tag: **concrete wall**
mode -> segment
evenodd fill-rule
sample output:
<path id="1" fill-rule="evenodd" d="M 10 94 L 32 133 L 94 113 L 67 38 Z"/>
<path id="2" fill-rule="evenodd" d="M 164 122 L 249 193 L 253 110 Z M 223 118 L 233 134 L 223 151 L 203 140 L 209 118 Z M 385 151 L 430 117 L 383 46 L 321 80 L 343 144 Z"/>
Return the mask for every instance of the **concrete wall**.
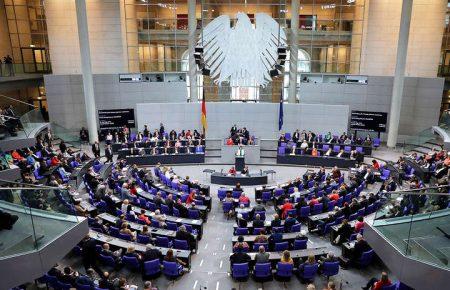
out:
<path id="1" fill-rule="evenodd" d="M 128 71 L 124 56 L 124 44 L 122 39 L 121 0 L 86 0 L 92 68 L 93 73 L 119 73 Z M 46 0 L 45 8 L 46 12 L 51 61 L 54 74 L 79 74 L 81 71 L 81 65 L 78 34 L 75 4 L 75 0 Z"/>
<path id="2" fill-rule="evenodd" d="M 278 128 L 279 104 L 275 103 L 223 103 L 207 102 L 208 138 L 226 138 L 232 125 L 235 124 L 239 127 L 246 127 L 256 138 L 269 139 L 278 138 L 279 134 Z M 283 131 L 290 132 L 298 128 L 316 131 L 325 133 L 330 130 L 334 132 L 340 132 L 347 131 L 349 110 L 347 105 L 301 104 L 284 104 L 284 120 Z M 160 104 L 143 103 L 137 105 L 137 123 L 140 130 L 147 123 L 152 130 L 158 127 L 161 121 L 167 129 L 174 129 L 178 131 L 184 129 L 200 129 L 201 103 L 182 103 Z"/>
<path id="3" fill-rule="evenodd" d="M 368 76 L 368 85 L 325 83 L 301 83 L 299 89 L 300 102 L 304 106 L 294 110 L 286 103 L 285 108 L 284 131 L 291 131 L 296 128 L 339 132 L 346 128 L 351 110 L 381 111 L 389 114 L 393 81 L 393 77 Z M 185 103 L 187 92 L 186 83 L 180 82 L 162 83 L 154 82 L 132 83 L 119 83 L 118 75 L 94 75 L 94 86 L 97 109 L 109 109 L 132 108 L 137 109 L 136 113 L 138 125 L 142 127 L 145 122 L 156 126 L 162 121 L 172 124 L 178 129 L 189 128 L 199 128 L 200 105 L 196 103 L 190 104 Z M 406 77 L 399 132 L 400 135 L 414 135 L 425 129 L 437 124 L 444 80 L 440 78 L 426 78 Z M 239 126 L 247 126 L 258 138 L 270 138 L 277 135 L 278 128 L 272 127 L 278 124 L 278 103 L 260 104 L 250 108 L 248 104 L 234 103 L 216 103 L 208 102 L 208 119 L 211 126 L 219 130 L 209 133 L 221 139 L 235 121 Z M 86 124 L 84 101 L 81 75 L 46 75 L 45 80 L 50 118 L 54 122 L 66 128 L 77 130 Z M 327 105 L 339 105 L 348 120 L 342 123 L 340 119 L 334 119 L 323 110 L 333 107 Z M 149 109 L 145 114 L 147 119 L 138 119 L 141 105 Z M 163 110 L 163 103 L 171 103 L 168 110 Z M 311 116 L 310 110 L 317 111 L 318 115 Z M 261 124 L 265 124 L 263 132 L 258 131 Z M 184 113 L 183 106 L 192 110 Z M 188 118 L 193 119 L 180 119 L 182 113 Z M 305 109 L 308 104 L 315 106 Z M 255 129 L 249 128 L 255 124 Z M 267 132 L 267 137 L 261 136 Z"/>
<path id="4" fill-rule="evenodd" d="M 366 2 L 366 9 L 367 13 L 365 19 L 366 24 L 363 39 L 360 72 L 362 74 L 375 75 L 394 75 L 395 68 L 398 37 L 400 23 L 401 7 L 402 0 L 370 0 Z M 406 76 L 429 77 L 436 77 L 438 68 L 443 33 L 445 25 L 445 16 L 447 8 L 447 1 L 443 0 L 414 0 L 413 4 L 406 70 Z"/>
<path id="5" fill-rule="evenodd" d="M 108 74 L 106 75 L 94 75 L 94 90 L 97 109 L 111 109 L 132 108 L 136 109 L 136 104 L 146 102 L 158 103 L 173 102 L 185 102 L 187 97 L 187 90 L 185 82 L 160 83 L 156 82 L 128 83 L 120 83 L 118 74 Z M 81 75 L 45 75 L 44 78 L 46 88 L 48 107 L 51 122 L 55 122 L 65 128 L 76 131 L 86 124 L 85 105 L 84 101 L 82 79 Z"/>
<path id="6" fill-rule="evenodd" d="M 350 110 L 359 110 L 385 112 L 389 113 L 392 91 L 393 81 L 393 77 L 368 76 L 368 85 L 324 83 L 301 83 L 299 90 L 300 102 L 311 103 L 322 103 L 331 104 L 348 105 Z M 438 120 L 444 82 L 443 78 L 428 78 L 406 77 L 403 100 L 400 122 L 399 135 L 413 135 L 432 126 L 437 124 Z"/>

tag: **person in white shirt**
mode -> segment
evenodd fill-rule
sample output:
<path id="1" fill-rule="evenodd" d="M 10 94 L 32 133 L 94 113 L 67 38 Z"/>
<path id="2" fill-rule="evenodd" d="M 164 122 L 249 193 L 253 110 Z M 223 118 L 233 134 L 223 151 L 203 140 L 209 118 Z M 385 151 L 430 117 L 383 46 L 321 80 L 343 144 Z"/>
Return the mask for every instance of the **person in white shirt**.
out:
<path id="1" fill-rule="evenodd" d="M 291 194 L 290 195 L 291 198 L 293 198 L 294 202 L 299 198 L 301 197 L 301 193 L 299 192 L 297 187 L 295 187 L 294 190 L 295 191 Z"/>
<path id="2" fill-rule="evenodd" d="M 112 136 L 111 132 L 108 132 L 107 136 L 106 137 L 106 142 L 108 145 L 112 143 L 113 138 L 113 134 Z"/>
<path id="3" fill-rule="evenodd" d="M 302 150 L 306 150 L 309 146 L 306 140 L 303 140 L 303 141 L 300 146 L 300 147 Z"/>
<path id="4" fill-rule="evenodd" d="M 121 209 L 122 213 L 126 213 L 128 205 L 129 205 L 129 201 L 130 200 L 127 199 L 123 200 L 121 207 Z"/>

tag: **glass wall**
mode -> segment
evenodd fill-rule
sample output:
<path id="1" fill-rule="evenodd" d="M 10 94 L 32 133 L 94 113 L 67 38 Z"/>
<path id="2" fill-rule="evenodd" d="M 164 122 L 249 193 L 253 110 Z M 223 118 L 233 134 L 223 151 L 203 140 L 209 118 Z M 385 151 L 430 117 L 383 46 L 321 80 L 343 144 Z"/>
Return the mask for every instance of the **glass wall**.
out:
<path id="1" fill-rule="evenodd" d="M 14 69 L 16 73 L 25 72 L 50 72 L 50 63 L 48 47 L 48 41 L 46 21 L 44 6 L 44 0 L 4 0 L 10 38 L 13 55 L 11 56 L 15 64 Z"/>
<path id="2" fill-rule="evenodd" d="M 306 0 L 300 2 L 299 11 L 294 12 L 299 14 L 299 62 L 298 67 L 301 72 L 334 73 L 347 73 L 358 74 L 359 70 L 364 14 L 365 0 Z M 168 0 L 164 1 L 150 0 L 125 0 L 125 10 L 129 65 L 130 72 L 171 71 L 181 71 L 186 69 L 186 65 L 181 64 L 188 48 L 188 9 L 186 0 Z M 229 15 L 234 26 L 237 11 L 247 13 L 252 22 L 256 13 L 266 13 L 276 20 L 283 28 L 289 29 L 291 24 L 291 1 L 281 0 L 203 0 L 197 2 L 196 10 L 197 30 L 197 36 L 203 27 L 220 15 Z M 289 87 L 289 61 L 285 61 L 285 76 L 276 78 L 265 88 L 258 87 L 232 88 L 224 84 L 220 86 L 215 85 L 209 77 L 202 77 L 197 83 L 202 85 L 199 90 L 204 92 L 208 101 L 256 101 L 265 101 L 269 102 L 278 101 L 282 88 Z M 290 32 L 286 30 L 288 37 Z"/>

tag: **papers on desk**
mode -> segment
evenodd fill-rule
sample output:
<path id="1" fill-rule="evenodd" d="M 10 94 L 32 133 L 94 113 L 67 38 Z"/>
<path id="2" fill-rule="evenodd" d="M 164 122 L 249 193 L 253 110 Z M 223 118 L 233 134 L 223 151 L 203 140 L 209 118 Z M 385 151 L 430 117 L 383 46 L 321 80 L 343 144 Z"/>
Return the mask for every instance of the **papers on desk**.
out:
<path id="1" fill-rule="evenodd" d="M 354 248 L 355 244 L 355 241 L 351 241 L 353 242 L 349 242 L 349 244 L 350 248 Z"/>
<path id="2" fill-rule="evenodd" d="M 176 222 L 181 222 L 182 220 L 183 219 L 180 218 L 176 219 Z"/>

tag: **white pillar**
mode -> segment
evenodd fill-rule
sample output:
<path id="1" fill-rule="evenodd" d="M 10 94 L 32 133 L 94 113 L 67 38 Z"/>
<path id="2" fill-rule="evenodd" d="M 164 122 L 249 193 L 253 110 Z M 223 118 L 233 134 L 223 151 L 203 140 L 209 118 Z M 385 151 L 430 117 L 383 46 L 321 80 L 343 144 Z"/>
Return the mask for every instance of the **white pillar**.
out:
<path id="1" fill-rule="evenodd" d="M 391 103 L 388 132 L 387 147 L 395 147 L 397 142 L 399 123 L 401 111 L 403 93 L 406 62 L 411 18 L 413 0 L 403 0 L 402 7 L 399 33 L 397 51 L 395 74 L 394 79 Z"/>
<path id="2" fill-rule="evenodd" d="M 196 0 L 188 0 L 188 38 L 189 60 L 189 70 L 188 72 L 189 76 L 190 94 L 191 102 L 198 102 L 197 93 L 197 80 L 196 65 L 194 57 L 194 52 L 197 40 L 196 37 L 196 28 L 197 24 L 196 13 Z"/>
<path id="3" fill-rule="evenodd" d="M 299 0 L 292 0 L 291 7 L 291 27 L 290 48 L 290 52 L 289 75 L 289 82 L 288 99 L 289 103 L 296 103 L 297 87 L 297 79 L 298 57 L 298 38 L 299 16 Z"/>
<path id="4" fill-rule="evenodd" d="M 96 107 L 94 95 L 93 80 L 91 62 L 91 58 L 89 40 L 86 6 L 85 0 L 76 0 L 76 6 L 77 22 L 79 41 L 81 61 L 81 66 L 86 112 L 87 127 L 88 127 L 90 142 L 92 143 L 98 140 L 98 134 L 96 112 Z"/>

